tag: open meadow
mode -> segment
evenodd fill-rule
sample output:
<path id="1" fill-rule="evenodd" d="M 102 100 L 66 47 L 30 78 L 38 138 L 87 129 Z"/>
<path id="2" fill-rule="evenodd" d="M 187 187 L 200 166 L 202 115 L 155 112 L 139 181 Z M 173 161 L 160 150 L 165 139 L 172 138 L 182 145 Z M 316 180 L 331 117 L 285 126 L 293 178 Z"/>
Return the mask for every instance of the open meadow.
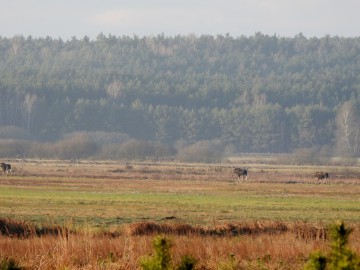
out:
<path id="1" fill-rule="evenodd" d="M 209 164 L 193 164 L 169 162 L 82 161 L 78 162 L 47 160 L 12 160 L 13 172 L 8 176 L 0 175 L 0 259 L 12 258 L 22 267 L 33 269 L 140 269 L 140 258 L 153 252 L 152 242 L 155 235 L 162 234 L 169 238 L 173 245 L 171 251 L 175 264 L 185 254 L 191 255 L 197 259 L 196 269 L 301 269 L 310 253 L 318 249 L 327 250 L 329 245 L 327 231 L 329 225 L 340 219 L 353 229 L 350 240 L 351 247 L 359 254 L 360 247 L 360 167 L 338 166 L 325 167 L 280 165 L 265 163 L 248 163 L 244 165 L 249 171 L 247 182 L 238 182 L 231 173 L 235 163 Z M 331 185 L 318 183 L 312 175 L 320 170 L 329 172 Z"/>

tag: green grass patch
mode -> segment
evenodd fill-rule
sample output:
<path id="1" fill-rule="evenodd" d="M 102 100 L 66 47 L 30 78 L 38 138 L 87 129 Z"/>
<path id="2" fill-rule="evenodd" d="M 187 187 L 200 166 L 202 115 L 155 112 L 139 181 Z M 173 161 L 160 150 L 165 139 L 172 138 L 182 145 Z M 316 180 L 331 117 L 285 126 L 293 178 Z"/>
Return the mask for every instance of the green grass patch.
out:
<path id="1" fill-rule="evenodd" d="M 208 224 L 249 220 L 275 220 L 294 221 L 298 220 L 330 222 L 341 218 L 346 221 L 356 222 L 360 221 L 360 206 L 355 188 L 360 190 L 358 186 L 351 187 L 352 192 L 347 192 L 345 186 L 322 186 L 299 184 L 285 184 L 257 183 L 235 184 L 211 182 L 203 183 L 191 181 L 174 182 L 168 181 L 154 181 L 138 182 L 131 180 L 123 181 L 115 186 L 106 186 L 106 179 L 93 180 L 91 185 L 84 181 L 74 188 L 71 178 L 53 180 L 49 186 L 44 180 L 43 185 L 23 186 L 0 186 L 0 216 L 5 217 L 17 218 L 39 223 L 54 223 L 61 224 L 69 220 L 79 224 L 89 224 L 95 227 L 105 227 L 144 220 L 155 221 L 165 220 L 169 216 L 180 222 L 204 225 Z M 97 184 L 100 188 L 96 191 Z"/>

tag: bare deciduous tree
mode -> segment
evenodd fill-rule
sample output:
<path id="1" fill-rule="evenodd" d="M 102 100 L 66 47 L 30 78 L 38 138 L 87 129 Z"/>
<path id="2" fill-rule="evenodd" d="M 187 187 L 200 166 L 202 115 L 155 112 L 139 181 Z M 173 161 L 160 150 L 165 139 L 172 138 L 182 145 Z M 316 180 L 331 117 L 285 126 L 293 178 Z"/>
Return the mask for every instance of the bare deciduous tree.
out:
<path id="1" fill-rule="evenodd" d="M 30 125 L 31 115 L 33 111 L 34 106 L 38 98 L 37 97 L 35 94 L 31 94 L 27 93 L 24 100 L 23 105 L 24 111 L 26 115 L 27 128 L 28 132 L 30 129 Z"/>
<path id="2" fill-rule="evenodd" d="M 106 87 L 106 92 L 109 96 L 113 98 L 117 98 L 122 96 L 122 92 L 124 88 L 124 84 L 120 81 L 115 80 Z"/>
<path id="3" fill-rule="evenodd" d="M 348 101 L 343 104 L 339 110 L 337 114 L 336 120 L 337 128 L 337 143 L 338 151 L 343 154 L 350 154 L 354 156 L 359 155 L 360 145 L 360 118 L 359 113 L 354 102 Z"/>

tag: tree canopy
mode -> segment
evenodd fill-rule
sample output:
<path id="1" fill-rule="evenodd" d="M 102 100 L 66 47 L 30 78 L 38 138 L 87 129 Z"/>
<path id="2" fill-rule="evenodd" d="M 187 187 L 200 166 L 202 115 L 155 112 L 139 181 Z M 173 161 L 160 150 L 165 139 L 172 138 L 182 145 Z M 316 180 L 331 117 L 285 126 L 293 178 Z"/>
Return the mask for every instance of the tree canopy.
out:
<path id="1" fill-rule="evenodd" d="M 135 139 L 172 144 L 180 141 L 188 143 L 210 140 L 221 140 L 224 144 L 231 145 L 239 152 L 290 152 L 297 148 L 310 147 L 334 146 L 340 126 L 336 116 L 341 107 L 350 100 L 357 101 L 360 93 L 360 38 L 329 37 L 307 38 L 300 34 L 292 38 L 265 35 L 257 33 L 252 36 L 233 37 L 229 35 L 177 36 L 116 36 L 100 34 L 95 40 L 73 38 L 69 40 L 15 36 L 11 38 L 0 37 L 0 128 L 12 126 L 24 129 L 35 140 L 55 140 L 77 131 L 98 132 L 117 132 Z"/>

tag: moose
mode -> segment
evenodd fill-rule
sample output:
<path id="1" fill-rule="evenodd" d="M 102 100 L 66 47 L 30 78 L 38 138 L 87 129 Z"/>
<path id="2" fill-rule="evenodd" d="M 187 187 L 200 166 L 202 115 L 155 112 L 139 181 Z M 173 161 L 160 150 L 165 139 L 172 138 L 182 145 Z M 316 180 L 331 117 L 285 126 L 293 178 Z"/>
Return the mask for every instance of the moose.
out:
<path id="1" fill-rule="evenodd" d="M 233 173 L 234 176 L 235 174 L 238 178 L 239 181 L 241 177 L 242 175 L 242 179 L 243 181 L 247 180 L 248 170 L 246 169 L 238 168 L 234 168 Z"/>
<path id="2" fill-rule="evenodd" d="M 0 165 L 1 169 L 2 167 L 3 173 L 9 174 L 8 173 L 12 171 L 11 165 L 4 162 L 1 162 Z"/>
<path id="3" fill-rule="evenodd" d="M 326 182 L 326 179 L 329 185 L 330 183 L 329 174 L 326 172 L 316 172 L 314 176 L 316 179 L 317 177 L 317 181 L 321 181 L 325 180 Z"/>

